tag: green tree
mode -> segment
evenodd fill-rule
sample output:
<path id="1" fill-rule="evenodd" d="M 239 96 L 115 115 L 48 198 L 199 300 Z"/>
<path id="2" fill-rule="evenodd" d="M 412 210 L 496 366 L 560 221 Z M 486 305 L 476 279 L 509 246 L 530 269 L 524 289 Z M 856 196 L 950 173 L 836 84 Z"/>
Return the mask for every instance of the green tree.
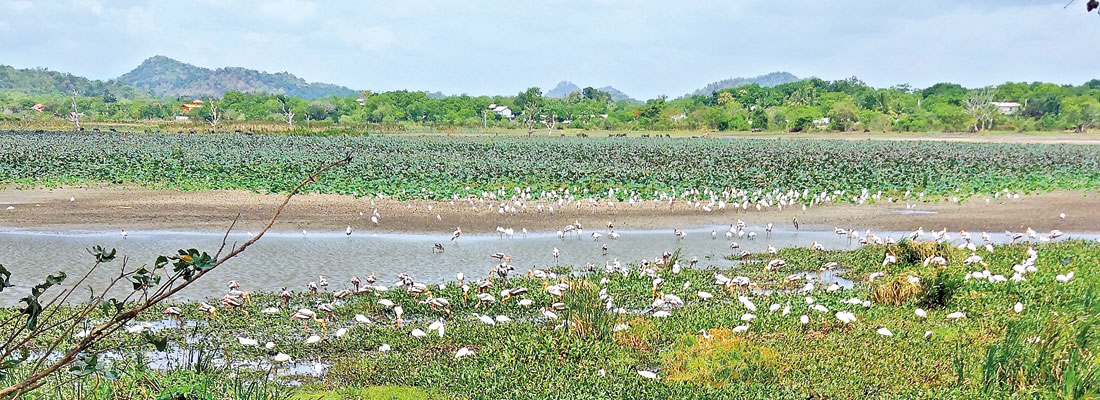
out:
<path id="1" fill-rule="evenodd" d="M 855 124 L 859 121 L 859 116 L 858 111 L 855 105 L 848 101 L 843 101 L 833 105 L 828 115 L 830 119 L 830 129 L 842 131 L 847 131 L 852 129 Z"/>
<path id="2" fill-rule="evenodd" d="M 1074 128 L 1075 132 L 1087 132 L 1091 127 L 1097 123 L 1100 118 L 1100 101 L 1093 97 L 1085 96 L 1066 97 L 1061 104 L 1061 110 L 1064 120 Z"/>
<path id="3" fill-rule="evenodd" d="M 752 111 L 751 118 L 751 128 L 753 129 L 766 130 L 768 127 L 768 122 L 769 122 L 767 114 L 762 107 L 757 107 Z"/>

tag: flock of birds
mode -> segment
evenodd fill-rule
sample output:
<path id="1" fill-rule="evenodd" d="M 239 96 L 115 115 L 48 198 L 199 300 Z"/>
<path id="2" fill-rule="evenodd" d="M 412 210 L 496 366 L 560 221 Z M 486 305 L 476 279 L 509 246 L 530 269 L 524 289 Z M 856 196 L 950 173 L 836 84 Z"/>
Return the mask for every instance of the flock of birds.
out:
<path id="1" fill-rule="evenodd" d="M 773 303 L 765 307 L 756 305 L 753 296 L 766 293 L 760 284 L 745 276 L 730 277 L 715 271 L 712 280 L 695 289 L 693 298 L 665 292 L 668 274 L 678 274 L 685 268 L 695 267 L 699 260 L 693 256 L 683 265 L 666 251 L 651 260 L 646 259 L 630 264 L 621 263 L 617 258 L 599 267 L 588 262 L 587 271 L 605 273 L 598 283 L 601 287 L 599 297 L 608 311 L 619 313 L 639 312 L 618 307 L 606 288 L 611 276 L 647 281 L 652 302 L 644 312 L 663 319 L 692 301 L 715 301 L 719 293 L 736 299 L 745 310 L 733 332 L 745 332 L 760 312 L 776 313 L 784 317 L 795 317 L 804 325 L 830 314 L 842 323 L 849 324 L 859 319 L 853 310 L 870 307 L 871 302 L 853 297 L 842 302 L 850 309 L 830 309 L 812 297 L 819 289 L 831 294 L 846 289 L 840 285 L 823 281 L 820 274 L 840 267 L 836 262 L 825 263 L 817 270 L 791 274 L 782 279 L 775 289 L 804 295 L 805 305 Z M 280 297 L 283 303 L 262 308 L 262 314 L 289 314 L 289 318 L 302 322 L 304 329 L 312 331 L 310 323 L 320 327 L 321 334 L 310 334 L 303 342 L 308 345 L 320 343 L 328 337 L 328 325 L 336 320 L 335 310 L 352 296 L 371 296 L 396 327 L 405 327 L 404 306 L 386 295 L 398 289 L 410 295 L 412 300 L 428 306 L 435 314 L 426 329 L 414 328 L 409 331 L 410 336 L 422 338 L 434 333 L 443 338 L 448 320 L 456 318 L 449 299 L 436 296 L 432 288 L 446 289 L 446 282 L 435 285 L 418 282 L 405 273 L 399 274 L 392 288 L 385 286 L 372 273 L 364 279 L 349 278 L 350 288 L 334 291 L 332 296 L 321 296 L 331 284 L 323 275 L 305 285 L 315 304 L 313 308 L 291 308 L 293 294 L 284 287 Z M 529 269 L 524 277 L 539 280 L 550 301 L 542 305 L 526 297 L 532 289 L 511 286 L 508 279 L 516 270 L 511 257 L 500 252 L 489 255 L 495 264 L 486 277 L 471 282 L 460 272 L 456 276 L 463 303 L 477 310 L 488 304 L 513 302 L 536 313 L 521 318 L 546 321 L 559 330 L 572 322 L 560 319 L 558 314 L 567 308 L 565 300 L 572 288 L 552 272 L 540 269 Z M 1035 271 L 1038 252 L 1029 246 L 1024 258 L 1009 269 L 995 272 L 979 253 L 980 249 L 990 253 L 995 251 L 993 235 L 983 232 L 975 236 L 969 232 L 925 231 L 922 227 L 904 236 L 909 240 L 949 243 L 972 252 L 962 263 L 976 268 L 966 274 L 965 280 L 982 279 L 992 282 L 1022 281 Z M 238 281 L 229 281 L 227 293 L 220 299 L 222 308 L 237 315 L 248 316 L 245 304 L 252 305 L 249 293 L 241 290 Z M 869 231 L 835 228 L 833 233 L 861 244 L 888 244 L 897 242 L 893 237 L 881 237 Z M 1057 229 L 1043 235 L 1029 228 L 1023 232 L 1005 232 L 1005 241 L 1047 242 L 1063 236 Z M 757 236 L 743 220 L 737 220 L 722 236 L 731 241 L 731 251 L 740 248 L 734 238 L 754 240 Z M 469 317 L 488 325 L 509 324 L 517 316 L 480 314 L 474 311 Z M 292 359 L 286 353 L 277 351 L 275 342 L 264 343 L 271 362 L 286 363 Z M 558 238 L 582 237 L 582 224 L 577 220 L 559 231 Z M 202 302 L 198 308 L 204 319 L 217 319 L 218 307 Z M 786 265 L 786 260 L 775 258 L 762 265 L 766 271 L 775 271 Z M 356 314 L 349 327 L 376 324 L 367 315 Z M 165 309 L 164 314 L 184 324 L 181 308 L 173 306 Z M 242 346 L 259 346 L 259 340 L 240 335 L 237 339 Z M 934 256 L 924 260 L 924 265 L 948 265 L 943 257 Z M 475 353 L 469 346 L 458 348 L 453 357 L 462 358 Z M 1058 274 L 1056 282 L 1070 282 L 1074 277 L 1073 270 Z M 898 262 L 896 254 L 886 253 L 882 261 L 884 267 Z M 965 313 L 956 311 L 944 315 L 949 321 L 966 318 Z M 894 336 L 889 327 L 881 326 L 874 329 L 881 336 Z M 612 222 L 606 225 L 608 238 L 619 238 Z M 874 272 L 868 278 L 868 283 L 887 277 L 885 272 Z M 332 336 L 339 339 L 349 333 L 348 327 L 341 327 Z M 928 318 L 928 312 L 918 308 L 912 311 L 917 318 Z M 691 293 L 694 282 L 684 282 L 681 293 Z M 770 236 L 775 226 L 770 223 L 763 226 L 764 236 Z M 460 228 L 451 233 L 451 241 L 457 241 L 463 235 Z M 658 378 L 654 371 L 639 370 L 640 376 Z M 511 236 L 514 230 L 498 227 L 497 234 Z M 677 228 L 673 233 L 680 241 L 688 234 Z M 816 251 L 825 250 L 821 243 L 813 242 L 809 247 Z M 383 344 L 376 349 L 382 353 L 393 349 L 389 344 Z M 1022 313 L 1024 304 L 1017 302 L 1011 311 Z M 442 243 L 436 243 L 432 251 L 445 252 Z M 769 245 L 766 253 L 775 255 L 779 250 Z M 617 331 L 629 328 L 626 324 L 617 324 L 613 329 Z M 590 236 L 597 241 L 604 235 L 593 231 Z M 752 254 L 746 250 L 736 254 L 743 259 Z M 907 276 L 908 282 L 919 283 L 919 277 Z M 556 261 L 561 252 L 555 247 L 552 254 Z M 710 237 L 716 239 L 721 235 L 713 230 Z M 349 226 L 344 233 L 351 235 L 353 230 Z M 703 337 L 709 336 L 706 330 L 701 330 Z M 797 218 L 791 224 L 798 229 Z M 926 330 L 925 338 L 933 333 Z"/>
<path id="2" fill-rule="evenodd" d="M 687 190 L 680 193 L 654 192 L 650 201 L 655 207 L 665 205 L 672 207 L 678 200 L 704 212 L 731 208 L 748 210 L 801 205 L 803 210 L 818 204 L 843 200 L 858 204 L 881 200 L 892 203 L 898 200 L 864 190 L 855 196 L 842 191 L 812 193 L 808 191 L 758 191 L 728 190 L 720 193 L 709 190 Z M 494 280 L 506 282 L 515 269 L 510 257 L 500 252 L 489 256 L 498 263 L 485 278 L 469 283 L 461 272 L 456 276 L 465 303 L 473 302 L 475 310 L 486 304 L 513 301 L 522 306 L 538 309 L 540 317 L 548 321 L 559 321 L 558 313 L 566 308 L 565 297 L 571 288 L 566 282 L 552 283 L 557 277 L 553 272 L 530 269 L 526 275 L 543 281 L 542 288 L 552 300 L 535 308 L 535 301 L 523 297 L 530 291 L 524 287 L 506 287 L 499 292 L 499 301 L 493 292 Z M 335 320 L 335 310 L 348 296 L 371 295 L 399 327 L 403 326 L 404 307 L 385 296 L 390 289 L 379 284 L 373 273 L 363 280 L 353 276 L 349 281 L 353 288 L 336 291 L 328 302 L 318 301 L 314 308 L 290 309 L 292 294 L 285 287 L 281 293 L 282 305 L 262 308 L 262 314 L 278 314 L 288 309 L 290 318 L 301 322 L 308 331 L 312 321 L 327 337 L 329 321 Z M 1034 271 L 1038 253 L 1030 247 L 1022 261 L 1003 273 L 993 272 L 976 250 L 995 251 L 991 234 L 982 231 L 975 239 L 970 232 L 960 231 L 956 236 L 944 229 L 926 232 L 922 227 L 906 236 L 908 240 L 952 243 L 973 253 L 962 262 L 979 268 L 966 274 L 965 280 L 984 279 L 992 282 L 1023 281 Z M 535 201 L 535 211 L 552 213 L 570 205 L 614 208 L 618 202 L 590 197 L 580 199 L 568 189 L 541 192 L 535 197 L 529 189 L 508 191 L 501 189 L 465 199 L 473 211 L 485 207 L 503 215 L 528 211 L 529 202 Z M 662 291 L 665 281 L 661 274 L 679 274 L 683 267 L 677 261 L 669 265 L 672 254 L 667 251 L 652 260 L 643 259 L 632 266 L 623 264 L 617 258 L 603 265 L 603 273 L 648 280 L 653 300 L 648 311 L 656 318 L 664 318 L 688 303 L 683 297 Z M 747 310 L 739 319 L 745 323 L 732 328 L 733 332 L 745 332 L 758 312 L 778 313 L 782 316 L 792 315 L 792 304 L 770 304 L 764 312 L 749 296 L 763 292 L 760 284 L 744 276 L 730 277 L 714 272 L 712 286 L 736 299 Z M 420 339 L 431 332 L 443 337 L 448 318 L 455 318 L 449 299 L 434 296 L 430 285 L 414 281 L 408 274 L 398 274 L 394 290 L 403 290 L 438 314 L 438 318 L 424 329 L 414 328 L 409 334 Z M 782 280 L 780 288 L 805 294 L 805 311 L 798 315 L 800 324 L 809 324 L 814 315 L 830 314 L 846 325 L 859 319 L 849 310 L 831 310 L 815 301 L 812 295 L 819 288 L 812 272 L 791 274 Z M 743 260 L 752 254 L 747 250 L 740 250 L 739 240 L 755 240 L 758 235 L 739 219 L 725 232 L 711 231 L 711 239 L 726 238 L 731 250 Z M 247 317 L 251 298 L 236 281 L 229 281 L 227 293 L 219 299 L 223 309 Z M 834 228 L 834 234 L 862 244 L 892 244 L 896 239 L 854 229 Z M 1004 232 L 1010 244 L 1021 240 L 1047 242 L 1063 236 L 1057 229 L 1042 235 L 1029 227 L 1023 232 Z M 583 226 L 579 220 L 556 231 L 559 239 L 584 237 Z M 508 315 L 486 315 L 473 313 L 472 317 L 487 325 L 505 324 L 513 321 Z M 594 231 L 588 235 L 594 242 L 606 237 L 614 241 L 622 236 L 609 221 L 605 233 Z M 264 343 L 272 362 L 285 363 L 292 359 L 288 354 L 276 351 L 275 342 Z M 306 289 L 316 298 L 319 292 L 328 290 L 329 282 L 321 275 L 318 280 L 307 284 Z M 201 301 L 198 309 L 204 320 L 218 318 L 218 307 Z M 629 311 L 615 306 L 614 299 L 603 288 L 599 296 L 609 311 L 624 313 Z M 169 306 L 162 313 L 184 326 L 184 316 L 181 307 Z M 716 295 L 701 288 L 694 293 L 698 301 L 712 301 Z M 786 260 L 775 258 L 765 264 L 765 270 L 776 270 L 786 265 Z M 237 340 L 241 346 L 259 346 L 258 340 L 240 335 Z M 853 297 L 843 302 L 851 306 L 870 307 L 870 302 Z M 633 206 L 647 203 L 633 192 L 623 203 Z M 371 224 L 380 225 L 381 215 L 372 199 Z M 496 232 L 500 237 L 514 237 L 515 228 L 497 227 Z M 1057 274 L 1056 282 L 1070 282 L 1074 277 L 1074 271 Z M 366 315 L 358 314 L 353 318 L 356 325 L 374 324 Z M 947 261 L 941 257 L 928 257 L 923 264 L 946 265 Z M 137 333 L 150 327 L 147 322 L 127 327 L 128 332 Z M 474 353 L 468 346 L 455 351 L 454 358 L 462 358 Z M 882 262 L 883 267 L 897 262 L 897 257 L 887 252 Z M 316 344 L 325 339 L 320 335 L 310 334 L 304 344 Z M 944 317 L 950 320 L 966 318 L 963 312 L 951 312 Z M 894 336 L 889 327 L 878 327 L 875 332 L 884 336 Z M 688 235 L 683 229 L 673 229 L 676 240 L 683 240 Z M 834 282 L 823 289 L 830 293 L 845 289 Z M 337 339 L 348 334 L 348 328 L 342 326 L 332 335 Z M 992 197 L 1020 198 L 1006 189 Z M 817 272 L 837 269 L 837 262 L 822 265 Z M 884 272 L 876 272 L 869 275 L 868 282 L 886 277 Z M 454 243 L 464 232 L 457 227 L 449 238 Z M 434 243 L 432 251 L 442 253 L 447 250 L 443 243 Z M 763 226 L 764 236 L 770 236 L 775 225 L 769 223 Z M 918 308 L 913 311 L 916 318 L 928 318 L 927 312 Z M 640 376 L 658 378 L 654 371 L 639 370 Z M 1022 313 L 1024 304 L 1017 302 L 1011 311 Z M 809 248 L 819 251 L 825 247 L 814 241 Z M 589 272 L 600 271 L 598 267 L 589 263 L 586 267 Z M 779 250 L 769 244 L 767 254 L 777 254 Z M 383 343 L 377 351 L 391 351 L 391 346 Z M 692 256 L 687 267 L 694 267 L 698 259 Z M 562 320 L 554 329 L 562 328 L 571 322 Z M 349 224 L 343 233 L 350 236 L 354 231 Z M 607 192 L 607 199 L 616 198 L 614 189 Z M 556 262 L 561 252 L 554 247 L 553 256 Z M 627 329 L 626 324 L 617 324 L 613 330 Z M 791 223 L 796 231 L 800 227 L 795 217 Z M 685 282 L 683 292 L 689 291 L 692 282 Z M 605 285 L 610 281 L 605 275 L 598 284 Z M 904 199 L 914 198 L 912 192 L 905 192 Z M 448 203 L 453 206 L 460 200 L 457 196 Z M 920 281 L 918 277 L 908 276 L 909 282 Z M 127 239 L 128 233 L 121 229 L 120 235 Z M 522 228 L 519 233 L 526 236 L 528 229 Z M 914 197 L 923 200 L 924 192 Z"/>

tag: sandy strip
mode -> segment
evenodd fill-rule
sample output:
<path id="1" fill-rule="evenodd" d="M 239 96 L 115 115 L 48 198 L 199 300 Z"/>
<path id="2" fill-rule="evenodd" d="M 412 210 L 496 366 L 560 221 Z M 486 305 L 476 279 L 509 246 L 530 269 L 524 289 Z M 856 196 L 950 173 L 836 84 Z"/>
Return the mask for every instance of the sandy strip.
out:
<path id="1" fill-rule="evenodd" d="M 906 231 L 918 228 L 1002 232 L 1006 230 L 1019 231 L 1032 227 L 1041 232 L 1057 229 L 1069 232 L 1100 232 L 1100 197 L 1094 193 L 1062 191 L 1022 197 L 1018 200 L 994 200 L 988 204 L 981 198 L 958 204 L 949 202 L 919 203 L 914 210 L 907 210 L 905 203 L 863 205 L 841 204 L 818 206 L 805 211 L 798 207 L 760 211 L 740 211 L 729 208 L 708 213 L 679 202 L 673 206 L 648 202 L 632 207 L 622 202 L 615 207 L 569 206 L 539 213 L 531 203 L 527 212 L 501 215 L 486 203 L 474 210 L 466 200 L 451 205 L 447 202 L 374 200 L 381 217 L 378 226 L 370 222 L 372 200 L 335 195 L 302 195 L 294 198 L 275 226 L 277 231 L 294 232 L 301 230 L 339 232 L 349 225 L 358 231 L 403 232 L 451 232 L 458 226 L 468 233 L 491 233 L 499 226 L 536 231 L 555 231 L 578 220 L 589 229 L 604 229 L 609 221 L 618 229 L 668 229 L 730 224 L 740 218 L 751 224 L 762 225 L 771 222 L 780 227 L 790 228 L 795 217 L 803 229 L 831 229 L 838 227 L 879 230 Z M 0 189 L 0 228 L 50 231 L 85 230 L 99 231 L 108 230 L 223 231 L 240 212 L 239 231 L 257 231 L 264 225 L 284 196 L 259 194 L 241 191 L 209 191 L 187 192 L 114 186 L 90 186 L 55 189 Z M 1064 213 L 1068 216 L 1062 221 L 1058 213 Z M 16 209 L 5 210 L 10 205 Z"/>

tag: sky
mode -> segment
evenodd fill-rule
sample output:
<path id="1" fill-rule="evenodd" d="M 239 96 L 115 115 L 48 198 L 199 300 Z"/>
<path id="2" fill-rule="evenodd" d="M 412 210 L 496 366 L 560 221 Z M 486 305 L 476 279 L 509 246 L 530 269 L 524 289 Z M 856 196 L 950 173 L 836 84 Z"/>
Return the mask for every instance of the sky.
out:
<path id="1" fill-rule="evenodd" d="M 136 67 L 143 60 L 158 54 L 207 68 L 237 66 L 272 72 L 287 71 L 307 80 L 381 91 L 403 89 L 477 95 L 514 94 L 533 85 L 547 90 L 563 79 L 581 86 L 613 86 L 634 97 L 679 96 L 718 80 L 786 70 L 800 77 L 839 79 L 855 76 L 877 88 L 907 83 L 920 89 L 942 81 L 978 87 L 1006 82 L 1037 81 L 1079 84 L 1100 76 L 1100 14 L 1084 12 L 1085 1 L 1048 0 L 784 1 L 654 1 L 640 0 L 444 1 L 178 0 L 174 1 L 0 0 L 0 64 L 24 68 L 42 67 L 97 79 L 112 79 Z"/>

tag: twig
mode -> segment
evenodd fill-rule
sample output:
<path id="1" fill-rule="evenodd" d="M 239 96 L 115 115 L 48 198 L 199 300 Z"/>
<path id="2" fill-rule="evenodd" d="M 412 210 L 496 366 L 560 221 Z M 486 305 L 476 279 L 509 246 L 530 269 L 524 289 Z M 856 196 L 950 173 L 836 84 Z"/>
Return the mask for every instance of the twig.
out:
<path id="1" fill-rule="evenodd" d="M 78 355 L 103 339 L 111 335 L 136 316 L 178 292 L 230 259 L 238 255 L 257 241 L 274 225 L 279 216 L 291 199 L 307 184 L 318 181 L 321 174 L 331 168 L 349 163 L 354 153 L 348 153 L 344 158 L 322 166 L 293 188 L 277 209 L 268 224 L 254 237 L 215 262 L 211 268 L 197 272 L 190 280 L 186 280 L 180 285 L 167 290 L 162 290 L 141 304 L 102 323 L 90 330 L 87 335 L 62 357 L 41 371 L 35 372 L 44 358 L 38 361 L 30 376 L 13 385 L 0 389 L 0 399 L 17 398 L 42 385 L 47 377 L 74 361 Z M 95 307 L 92 302 L 75 324 L 74 322 L 51 347 L 51 349 L 67 336 L 77 324 L 86 320 L 86 316 Z M 123 276 L 119 276 L 98 296 L 102 299 L 110 289 Z M 182 273 L 177 273 L 169 282 L 173 281 Z"/>
<path id="2" fill-rule="evenodd" d="M 228 236 L 233 229 L 240 218 L 241 214 L 239 211 L 230 226 L 226 231 L 224 236 L 223 236 L 221 244 L 218 251 L 213 258 L 218 259 L 221 253 L 224 249 L 226 245 Z"/>

